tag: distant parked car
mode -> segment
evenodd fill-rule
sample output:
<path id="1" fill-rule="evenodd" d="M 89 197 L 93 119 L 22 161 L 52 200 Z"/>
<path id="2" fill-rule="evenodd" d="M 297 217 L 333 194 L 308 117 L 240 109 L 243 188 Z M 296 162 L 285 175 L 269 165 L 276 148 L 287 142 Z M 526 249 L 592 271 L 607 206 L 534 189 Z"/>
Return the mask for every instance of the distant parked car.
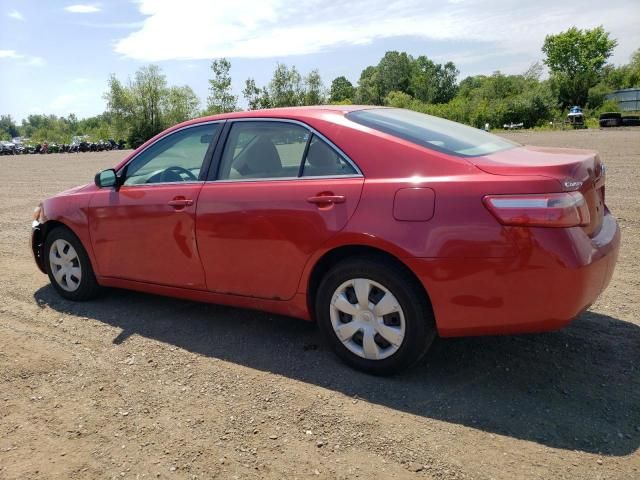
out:
<path id="1" fill-rule="evenodd" d="M 511 130 L 516 129 L 521 129 L 524 127 L 524 123 L 522 122 L 518 123 L 514 123 L 512 122 L 508 124 L 504 124 L 503 127 L 505 129 Z M 485 131 L 488 131 L 488 128 L 486 128 Z"/>
<path id="2" fill-rule="evenodd" d="M 16 146 L 13 142 L 7 141 L 0 141 L 0 155 L 14 155 L 17 153 L 16 150 Z"/>
<path id="3" fill-rule="evenodd" d="M 334 106 L 241 112 L 198 119 L 175 126 L 151 139 L 113 168 L 97 173 L 95 181 L 44 200 L 34 211 L 32 245 L 37 265 L 60 295 L 71 300 L 90 300 L 103 285 L 203 301 L 253 308 L 317 321 L 329 344 L 351 366 L 377 374 L 395 373 L 419 361 L 435 337 L 548 331 L 564 326 L 593 303 L 612 277 L 620 242 L 618 224 L 605 205 L 605 171 L 597 152 L 523 146 L 474 128 L 411 111 L 388 108 Z"/>

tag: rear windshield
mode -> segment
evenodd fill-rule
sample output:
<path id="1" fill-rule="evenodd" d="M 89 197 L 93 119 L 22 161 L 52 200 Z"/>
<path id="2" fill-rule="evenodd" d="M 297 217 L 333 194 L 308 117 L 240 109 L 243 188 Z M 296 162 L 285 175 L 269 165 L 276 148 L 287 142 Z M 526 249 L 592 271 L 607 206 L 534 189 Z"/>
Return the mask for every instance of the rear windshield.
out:
<path id="1" fill-rule="evenodd" d="M 404 109 L 386 108 L 377 108 L 354 111 L 346 114 L 346 117 L 355 122 L 377 130 L 403 139 L 422 146 L 450 154 L 467 157 L 482 156 L 509 149 L 515 148 L 518 144 L 478 129 L 440 118 Z"/>

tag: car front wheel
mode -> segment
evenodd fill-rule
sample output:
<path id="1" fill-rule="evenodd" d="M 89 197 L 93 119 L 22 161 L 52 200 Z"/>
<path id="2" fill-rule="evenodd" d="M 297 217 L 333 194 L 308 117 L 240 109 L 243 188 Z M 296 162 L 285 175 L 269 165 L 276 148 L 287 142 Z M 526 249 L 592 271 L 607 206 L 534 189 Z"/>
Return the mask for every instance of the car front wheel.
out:
<path id="1" fill-rule="evenodd" d="M 372 374 L 385 375 L 397 373 L 417 363 L 425 354 L 436 335 L 434 317 L 427 297 L 419 284 L 405 269 L 393 262 L 381 257 L 362 257 L 347 260 L 336 265 L 326 274 L 319 287 L 316 299 L 316 318 L 325 337 L 337 354 L 349 365 Z"/>
<path id="2" fill-rule="evenodd" d="M 51 283 L 59 294 L 66 299 L 77 301 L 87 300 L 95 297 L 99 289 L 88 255 L 78 238 L 69 230 L 63 227 L 58 227 L 48 234 L 44 245 L 45 261 L 45 267 Z"/>

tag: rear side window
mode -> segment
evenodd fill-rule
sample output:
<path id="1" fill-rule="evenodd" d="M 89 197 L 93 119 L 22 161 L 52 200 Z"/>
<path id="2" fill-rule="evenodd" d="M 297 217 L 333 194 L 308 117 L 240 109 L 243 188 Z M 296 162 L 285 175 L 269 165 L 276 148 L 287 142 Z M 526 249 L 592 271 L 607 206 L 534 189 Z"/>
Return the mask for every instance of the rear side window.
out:
<path id="1" fill-rule="evenodd" d="M 328 176 L 351 175 L 357 174 L 355 168 L 350 164 L 325 142 L 314 134 L 311 139 L 305 160 L 302 176 L 306 177 L 315 176 Z"/>
<path id="2" fill-rule="evenodd" d="M 233 123 L 227 138 L 221 160 L 218 176 L 218 180 L 248 180 L 285 178 L 358 175 L 358 170 L 335 149 L 317 135 L 301 125 L 289 122 L 254 120 L 256 121 L 237 121 Z"/>
<path id="3" fill-rule="evenodd" d="M 517 147 L 518 144 L 478 129 L 440 118 L 404 109 L 386 108 L 377 108 L 355 111 L 347 113 L 346 117 L 355 122 L 374 129 L 431 149 L 450 154 L 466 157 L 482 156 Z"/>
<path id="4" fill-rule="evenodd" d="M 237 122 L 233 124 L 227 140 L 220 168 L 219 179 L 255 179 L 297 177 L 309 137 L 308 130 L 299 125 L 288 123 L 252 121 L 248 122 Z"/>

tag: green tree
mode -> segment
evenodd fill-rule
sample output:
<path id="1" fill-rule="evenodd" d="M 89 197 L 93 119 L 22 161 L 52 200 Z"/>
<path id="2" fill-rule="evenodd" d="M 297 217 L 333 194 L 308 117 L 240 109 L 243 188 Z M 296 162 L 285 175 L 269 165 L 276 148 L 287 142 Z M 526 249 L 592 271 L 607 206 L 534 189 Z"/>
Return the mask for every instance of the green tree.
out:
<path id="1" fill-rule="evenodd" d="M 555 35 L 548 35 L 545 39 L 542 50 L 546 57 L 543 62 L 550 68 L 552 82 L 558 93 L 558 98 L 563 106 L 578 105 L 586 105 L 589 89 L 598 83 L 600 76 L 606 63 L 618 42 L 614 39 L 610 39 L 608 33 L 600 26 L 589 30 L 583 30 L 573 27 L 566 31 Z"/>
<path id="2" fill-rule="evenodd" d="M 640 87 L 640 48 L 632 54 L 629 64 L 623 65 L 616 67 L 612 65 L 607 65 L 603 68 L 603 72 L 601 76 L 601 84 L 610 87 L 610 90 L 625 89 L 625 88 Z"/>
<path id="3" fill-rule="evenodd" d="M 339 76 L 332 81 L 330 89 L 330 102 L 336 102 L 353 101 L 355 94 L 355 89 L 353 85 L 347 78 L 343 76 Z"/>
<path id="4" fill-rule="evenodd" d="M 129 137 L 130 124 L 135 115 L 134 101 L 132 92 L 119 81 L 114 74 L 111 74 L 107 80 L 108 90 L 103 96 L 107 103 L 107 110 L 111 113 L 117 138 Z"/>
<path id="5" fill-rule="evenodd" d="M 211 68 L 213 72 L 213 78 L 209 80 L 209 93 L 206 112 L 208 114 L 216 114 L 237 111 L 237 96 L 233 95 L 232 90 L 232 83 L 230 73 L 231 63 L 225 58 L 212 61 Z"/>
<path id="6" fill-rule="evenodd" d="M 199 100 L 190 87 L 168 87 L 165 77 L 159 67 L 154 65 L 150 65 L 141 68 L 135 73 L 134 78 L 124 85 L 112 74 L 108 81 L 108 90 L 104 96 L 107 102 L 107 108 L 113 122 L 117 136 L 126 136 L 128 143 L 132 146 L 136 146 L 147 140 L 171 125 L 192 118 L 197 115 Z"/>
<path id="7" fill-rule="evenodd" d="M 381 91 L 377 67 L 373 66 L 367 66 L 361 73 L 355 97 L 355 102 L 359 104 L 374 105 L 378 105 L 382 104 L 383 98 Z"/>
<path id="8" fill-rule="evenodd" d="M 250 110 L 265 108 L 270 108 L 271 103 L 268 97 L 268 94 L 265 89 L 260 89 L 253 78 L 250 78 L 245 81 L 245 87 L 242 91 L 244 97 L 247 101 Z"/>
<path id="9" fill-rule="evenodd" d="M 324 104 L 326 100 L 325 93 L 325 88 L 318 70 L 314 69 L 304 78 L 304 96 L 303 105 L 319 105 Z"/>
<path id="10" fill-rule="evenodd" d="M 287 65 L 278 63 L 275 70 L 272 78 L 268 86 L 268 97 L 272 106 L 277 107 L 298 106 L 303 104 L 305 94 L 302 77 L 295 66 L 287 67 Z"/>
<path id="11" fill-rule="evenodd" d="M 640 87 L 640 48 L 633 53 L 631 57 L 630 62 L 627 67 L 627 71 L 625 77 L 623 88 Z"/>
<path id="12" fill-rule="evenodd" d="M 0 133 L 7 139 L 15 137 L 19 135 L 18 128 L 14 121 L 11 117 L 11 115 L 0 115 Z"/>
<path id="13" fill-rule="evenodd" d="M 251 110 L 262 108 L 282 107 L 308 105 L 317 105 L 325 102 L 325 89 L 318 70 L 312 70 L 304 79 L 295 66 L 289 67 L 287 65 L 278 63 L 269 84 L 265 87 L 258 87 L 254 79 L 250 78 L 246 80 L 243 94 Z"/>
<path id="14" fill-rule="evenodd" d="M 459 72 L 452 62 L 448 62 L 444 64 L 437 64 L 425 56 L 420 56 L 411 62 L 411 73 L 408 92 L 419 100 L 428 103 L 445 103 L 451 100 L 455 96 L 457 89 L 457 84 L 456 82 Z"/>
<path id="15" fill-rule="evenodd" d="M 544 67 L 539 61 L 535 61 L 537 62 L 532 63 L 528 69 L 523 73 L 523 77 L 527 80 L 534 81 L 540 81 L 541 77 L 544 72 Z"/>
<path id="16" fill-rule="evenodd" d="M 190 87 L 185 85 L 180 87 L 174 86 L 168 89 L 163 107 L 164 111 L 164 117 L 163 122 L 168 125 L 177 124 L 195 117 L 199 115 L 199 107 L 200 103 L 199 99 L 195 93 Z"/>
<path id="17" fill-rule="evenodd" d="M 137 127 L 143 138 L 147 139 L 152 137 L 163 130 L 164 126 L 162 115 L 163 98 L 167 93 L 167 85 L 166 78 L 157 65 L 150 65 L 140 68 L 135 74 L 135 79 L 131 87 L 133 93 L 134 105 L 137 115 Z"/>
<path id="18" fill-rule="evenodd" d="M 410 108 L 416 105 L 412 96 L 406 93 L 398 91 L 392 91 L 385 97 L 384 102 L 386 106 L 398 108 Z"/>
<path id="19" fill-rule="evenodd" d="M 409 87 L 411 79 L 413 59 L 405 52 L 387 51 L 378 64 L 377 69 L 377 81 L 379 85 L 380 96 L 384 98 L 389 93 L 393 91 L 399 91 L 409 93 Z"/>

